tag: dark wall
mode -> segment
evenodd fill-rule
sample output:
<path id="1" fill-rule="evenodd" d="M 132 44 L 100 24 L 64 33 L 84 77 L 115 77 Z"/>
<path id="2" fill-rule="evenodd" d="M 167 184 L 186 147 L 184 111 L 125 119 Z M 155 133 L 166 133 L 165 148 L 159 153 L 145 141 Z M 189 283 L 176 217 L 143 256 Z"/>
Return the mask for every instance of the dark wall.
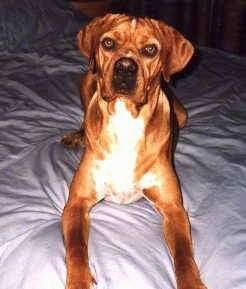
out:
<path id="1" fill-rule="evenodd" d="M 199 45 L 217 48 L 242 55 L 246 55 L 246 0 L 154 0 L 156 1 L 144 0 L 127 1 L 121 0 L 114 0 L 112 8 L 113 12 L 124 12 L 139 16 L 148 16 L 164 20 L 184 34 L 188 38 L 195 43 Z"/>

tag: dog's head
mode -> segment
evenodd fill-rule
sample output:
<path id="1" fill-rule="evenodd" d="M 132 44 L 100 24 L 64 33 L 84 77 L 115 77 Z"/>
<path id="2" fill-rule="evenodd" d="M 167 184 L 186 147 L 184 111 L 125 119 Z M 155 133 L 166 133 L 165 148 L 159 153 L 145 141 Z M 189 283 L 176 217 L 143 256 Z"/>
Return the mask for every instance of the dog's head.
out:
<path id="1" fill-rule="evenodd" d="M 129 16 L 118 14 L 108 14 L 103 17 L 96 18 L 81 30 L 78 35 L 78 45 L 81 51 L 89 60 L 89 67 L 96 76 L 98 85 L 99 94 L 105 101 L 110 102 L 117 98 L 121 98 L 133 103 L 138 107 L 148 102 L 148 94 L 153 95 L 160 85 L 160 77 L 162 73 L 165 80 L 169 81 L 171 75 L 183 69 L 191 58 L 194 50 L 192 45 L 177 31 L 163 22 L 147 18 L 134 18 Z"/>

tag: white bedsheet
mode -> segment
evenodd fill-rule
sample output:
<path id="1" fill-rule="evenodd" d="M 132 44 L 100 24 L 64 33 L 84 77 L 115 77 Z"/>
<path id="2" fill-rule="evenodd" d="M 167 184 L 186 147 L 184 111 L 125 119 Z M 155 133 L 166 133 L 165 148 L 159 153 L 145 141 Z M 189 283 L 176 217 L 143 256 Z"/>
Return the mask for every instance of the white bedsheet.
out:
<path id="1" fill-rule="evenodd" d="M 64 289 L 66 270 L 64 260 L 64 252 L 60 224 L 62 211 L 68 195 L 69 184 L 82 152 L 67 150 L 60 144 L 61 135 L 80 126 L 81 114 L 79 94 L 79 76 L 85 68 L 84 61 L 77 51 L 61 42 L 58 53 L 51 48 L 50 52 L 42 55 L 37 53 L 10 53 L 4 52 L 0 54 L 0 254 L 0 289 Z M 246 60 L 240 59 L 212 50 L 203 49 L 201 62 L 188 76 L 177 80 L 174 90 L 188 109 L 189 117 L 188 125 L 180 133 L 180 137 L 175 156 L 176 168 L 180 177 L 185 203 L 191 222 L 195 256 L 203 279 L 209 289 L 246 289 L 246 283 L 246 84 Z M 128 205 L 117 205 L 106 201 L 95 206 L 90 214 L 92 222 L 89 242 L 90 264 L 98 283 L 95 289 L 174 289 L 175 283 L 172 262 L 161 232 L 161 218 L 145 199 Z"/>

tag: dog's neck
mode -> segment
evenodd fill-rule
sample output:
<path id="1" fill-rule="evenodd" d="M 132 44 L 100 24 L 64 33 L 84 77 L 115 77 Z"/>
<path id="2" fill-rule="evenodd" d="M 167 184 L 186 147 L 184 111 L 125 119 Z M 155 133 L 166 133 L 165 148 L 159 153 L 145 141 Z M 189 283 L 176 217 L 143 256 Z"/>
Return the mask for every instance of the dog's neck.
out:
<path id="1" fill-rule="evenodd" d="M 158 86 L 154 93 L 151 93 L 147 103 L 138 108 L 130 100 L 128 101 L 118 98 L 110 103 L 105 102 L 102 98 L 99 97 L 97 91 L 93 96 L 89 105 L 88 112 L 85 117 L 85 131 L 89 149 L 93 150 L 98 156 L 98 158 L 104 158 L 103 155 L 105 151 L 109 151 L 109 148 L 111 141 L 108 135 L 105 131 L 105 128 L 109 126 L 110 121 L 113 119 L 118 119 L 117 123 L 119 130 L 122 130 L 123 137 L 127 138 L 126 133 L 131 134 L 132 128 L 127 119 L 137 122 L 141 120 L 144 133 L 142 137 L 147 145 L 152 146 L 155 144 L 155 137 L 159 139 L 159 131 L 162 131 L 161 136 L 166 131 L 162 127 L 166 125 L 162 123 L 163 113 L 169 113 L 169 104 L 167 101 L 163 91 Z M 158 141 L 158 146 L 164 142 L 162 141 Z M 125 125 L 125 132 L 121 127 Z M 156 125 L 159 121 L 161 124 Z M 158 151 L 159 147 L 155 149 Z"/>

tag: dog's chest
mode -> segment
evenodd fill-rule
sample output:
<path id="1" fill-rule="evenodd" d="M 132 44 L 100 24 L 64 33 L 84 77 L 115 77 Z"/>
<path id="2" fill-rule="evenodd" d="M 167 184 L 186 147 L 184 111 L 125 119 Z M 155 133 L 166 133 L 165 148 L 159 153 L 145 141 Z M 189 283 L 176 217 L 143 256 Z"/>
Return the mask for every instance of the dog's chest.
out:
<path id="1" fill-rule="evenodd" d="M 96 160 L 93 170 L 93 177 L 95 184 L 95 188 L 99 199 L 104 199 L 119 203 L 129 203 L 142 197 L 143 185 L 142 187 L 143 180 L 137 182 L 135 179 L 135 171 L 137 158 L 138 156 L 140 143 L 143 141 L 145 125 L 144 124 L 144 120 L 140 118 L 134 118 L 126 108 L 124 103 L 118 100 L 115 106 L 115 113 L 110 117 L 104 132 L 103 132 L 110 141 L 109 151 L 105 153 L 105 160 Z"/>

